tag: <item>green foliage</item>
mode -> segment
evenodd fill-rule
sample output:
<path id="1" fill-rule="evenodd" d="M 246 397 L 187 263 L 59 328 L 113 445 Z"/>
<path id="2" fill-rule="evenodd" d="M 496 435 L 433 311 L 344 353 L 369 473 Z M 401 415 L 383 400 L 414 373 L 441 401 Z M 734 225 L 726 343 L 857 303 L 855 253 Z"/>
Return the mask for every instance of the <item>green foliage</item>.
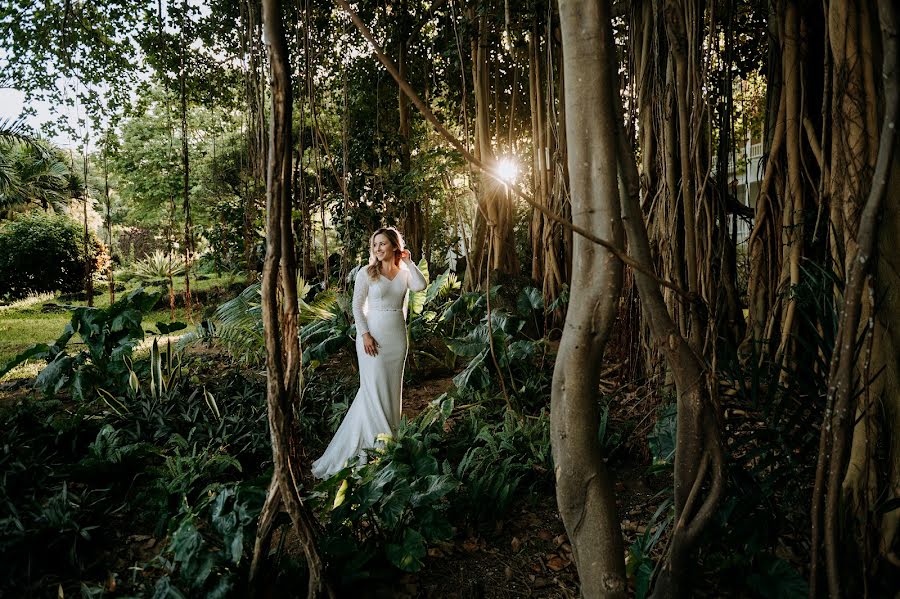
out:
<path id="1" fill-rule="evenodd" d="M 127 389 L 132 373 L 129 362 L 133 348 L 144 338 L 144 331 L 141 325 L 142 316 L 150 311 L 159 297 L 154 294 L 149 294 L 139 288 L 105 309 L 95 308 L 78 308 L 73 311 L 71 320 L 58 340 L 51 346 L 40 344 L 24 352 L 0 369 L 1 376 L 25 360 L 31 358 L 44 358 L 49 362 L 41 371 L 35 381 L 35 386 L 47 395 L 52 395 L 66 387 L 77 401 L 89 398 L 100 388 L 110 391 Z M 73 355 L 66 352 L 66 346 L 76 333 L 86 348 Z"/>
<path id="2" fill-rule="evenodd" d="M 373 575 L 372 560 L 379 556 L 401 570 L 413 572 L 422 568 L 428 542 L 447 539 L 453 534 L 445 513 L 448 506 L 445 498 L 459 485 L 445 464 L 442 468 L 434 454 L 441 435 L 431 427 L 404 422 L 400 426 L 396 437 L 387 440 L 383 447 L 370 453 L 370 462 L 357 470 L 349 467 L 322 484 L 320 494 L 324 506 L 330 506 L 323 550 L 331 559 L 342 562 L 341 576 L 344 582 Z"/>
<path id="3" fill-rule="evenodd" d="M 185 269 L 184 257 L 177 253 L 168 253 L 157 250 L 149 254 L 133 265 L 131 269 L 134 278 L 147 285 L 165 285 L 169 277 L 183 276 Z"/>
<path id="4" fill-rule="evenodd" d="M 163 598 L 181 594 L 214 598 L 231 597 L 241 583 L 240 567 L 246 565 L 252 555 L 256 524 L 265 499 L 266 487 L 249 483 L 247 484 L 225 485 L 213 489 L 195 506 L 185 504 L 175 523 L 174 531 L 164 553 L 168 560 L 167 567 L 173 574 L 162 577 L 155 586 L 153 597 Z"/>
<path id="5" fill-rule="evenodd" d="M 655 566 L 655 562 L 651 555 L 662 535 L 671 523 L 674 517 L 673 501 L 670 488 L 662 492 L 670 495 L 658 507 L 646 526 L 646 530 L 631 544 L 626 555 L 626 574 L 629 579 L 634 579 L 635 595 L 637 599 L 645 599 L 648 594 L 653 577 Z"/>
<path id="6" fill-rule="evenodd" d="M 236 361 L 242 364 L 257 366 L 264 364 L 265 355 L 261 303 L 261 283 L 254 283 L 246 288 L 236 297 L 220 305 L 211 320 L 205 322 L 195 337 L 220 343 Z M 312 287 L 302 279 L 298 277 L 298 322 L 301 326 L 300 335 L 305 350 L 303 357 L 305 366 L 318 358 L 324 359 L 334 350 L 348 343 L 350 326 L 349 321 L 347 299 L 330 290 L 322 291 L 310 303 L 301 299 L 310 295 Z"/>
<path id="7" fill-rule="evenodd" d="M 471 410 L 464 421 L 456 426 L 464 427 L 458 432 L 462 439 L 472 439 L 456 468 L 456 473 L 466 489 L 460 498 L 463 511 L 474 521 L 487 522 L 498 518 L 508 510 L 512 502 L 519 497 L 523 481 L 534 480 L 534 475 L 548 473 L 552 468 L 550 451 L 549 414 L 543 410 L 537 417 L 519 417 L 508 411 L 504 412 L 502 419 L 499 423 L 486 419 L 475 410 Z"/>
<path id="8" fill-rule="evenodd" d="M 750 575 L 747 580 L 749 588 L 753 590 L 755 596 L 767 599 L 798 599 L 809 596 L 808 584 L 795 568 L 784 560 L 764 554 L 760 558 L 757 572 Z"/>
<path id="9" fill-rule="evenodd" d="M 0 288 L 7 298 L 22 298 L 29 294 L 57 291 L 72 292 L 81 290 L 84 284 L 85 262 L 83 227 L 67 217 L 35 211 L 0 226 Z M 94 261 L 101 254 L 101 249 L 94 235 L 89 235 L 88 259 Z"/>
<path id="10" fill-rule="evenodd" d="M 508 411 L 492 396 L 483 397 L 483 404 L 457 405 L 456 390 L 437 399 L 412 422 L 402 421 L 395 438 L 388 439 L 384 447 L 368 452 L 368 462 L 360 466 L 352 464 L 318 486 L 314 495 L 319 501 L 319 507 L 327 512 L 327 531 L 324 549 L 338 569 L 344 583 L 374 576 L 382 569 L 378 565 L 386 562 L 401 570 L 416 571 L 422 567 L 428 544 L 452 536 L 450 513 L 458 520 L 486 524 L 504 515 L 515 500 L 541 485 L 545 490 L 550 481 L 551 463 L 548 414 L 520 417 Z"/>
<path id="11" fill-rule="evenodd" d="M 327 297 L 327 305 L 328 313 L 326 317 L 313 320 L 301 328 L 300 334 L 303 351 L 302 361 L 304 365 L 314 370 L 327 360 L 330 356 L 342 350 L 349 350 L 352 346 L 356 328 L 352 321 L 351 299 L 346 295 L 332 295 Z"/>
<path id="12" fill-rule="evenodd" d="M 677 404 L 673 402 L 666 405 L 660 409 L 652 431 L 647 438 L 648 444 L 653 461 L 650 469 L 651 473 L 669 469 L 674 464 L 677 436 Z"/>
<path id="13" fill-rule="evenodd" d="M 40 209 L 61 211 L 70 199 L 84 195 L 84 184 L 72 170 L 62 151 L 46 142 L 27 138 L 10 141 L 0 136 L 0 210 Z"/>
<path id="14" fill-rule="evenodd" d="M 496 308 L 491 311 L 489 323 L 484 295 L 471 293 L 463 295 L 447 306 L 439 319 L 447 322 L 463 317 L 462 328 L 469 330 L 464 336 L 447 339 L 446 344 L 449 351 L 458 356 L 471 358 L 464 369 L 453 378 L 457 388 L 477 391 L 488 387 L 496 377 L 503 377 L 515 397 L 519 408 L 528 405 L 537 407 L 544 404 L 549 390 L 550 376 L 545 368 L 547 347 L 546 340 L 529 338 L 526 334 L 526 324 L 543 310 L 543 301 L 538 290 L 531 288 L 523 288 L 516 298 L 517 313 L 513 313 Z M 495 286 L 490 292 L 495 301 L 501 286 Z M 495 365 L 491 342 L 499 372 Z"/>
<path id="15" fill-rule="evenodd" d="M 78 414 L 66 413 L 56 401 L 27 402 L 0 413 L 0 426 L 4 431 L 4 443 L 0 448 L 0 555 L 0 589 L 25 589 L 26 575 L 39 584 L 44 573 L 83 579 L 96 562 L 95 556 L 115 539 L 117 528 L 109 524 L 125 517 L 132 532 L 145 530 L 160 538 L 171 532 L 161 565 L 171 575 L 161 580 L 155 590 L 170 588 L 173 593 L 212 595 L 220 583 L 242 577 L 266 483 L 257 479 L 270 456 L 263 388 L 234 374 L 212 377 L 210 388 L 200 387 L 178 367 L 179 358 L 169 358 L 168 351 L 161 351 L 161 370 L 167 381 L 165 394 L 154 397 L 150 392 L 148 364 L 134 364 L 141 383 L 119 395 L 105 392 L 82 404 Z M 151 595 L 154 578 L 146 579 L 146 595 Z M 214 411 L 208 402 L 214 393 L 218 397 Z M 235 479 L 247 477 L 253 482 L 234 484 Z M 195 361 L 188 365 L 196 372 L 201 363 Z"/>
<path id="16" fill-rule="evenodd" d="M 0 447 L 0 556 L 0 590 L 14 588 L 23 583 L 32 562 L 39 555 L 43 564 L 51 564 L 59 574 L 79 570 L 92 555 L 91 546 L 102 520 L 115 506 L 109 502 L 110 488 L 88 488 L 76 484 L 72 476 L 60 476 L 59 465 L 71 462 L 71 453 L 85 455 L 91 440 L 97 432 L 94 424 L 81 418 L 65 424 L 58 414 L 60 406 L 52 401 L 41 405 L 33 404 L 18 405 L 0 412 L 0 427 L 4 432 L 4 442 Z M 96 450 L 100 457 L 107 459 L 102 450 Z"/>
<path id="17" fill-rule="evenodd" d="M 212 213 L 218 217 L 218 222 L 206 228 L 204 234 L 210 244 L 210 258 L 215 269 L 237 271 L 246 268 L 244 250 L 244 220 L 246 207 L 238 196 L 218 201 L 212 208 Z M 257 241 L 258 232 L 254 230 L 254 237 L 253 241 Z"/>

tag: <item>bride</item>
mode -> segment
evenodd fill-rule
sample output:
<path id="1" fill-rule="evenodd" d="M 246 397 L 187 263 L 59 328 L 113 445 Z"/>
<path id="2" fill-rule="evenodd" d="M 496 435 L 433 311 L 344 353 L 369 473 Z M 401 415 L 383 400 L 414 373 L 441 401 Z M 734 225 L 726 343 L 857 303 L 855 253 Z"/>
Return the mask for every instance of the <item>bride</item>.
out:
<path id="1" fill-rule="evenodd" d="M 357 272 L 352 303 L 357 332 L 356 345 L 360 376 L 360 388 L 342 423 L 321 458 L 313 463 L 312 474 L 320 479 L 329 477 L 345 467 L 349 460 L 355 457 L 365 460 L 365 449 L 374 447 L 379 434 L 393 434 L 400 420 L 403 373 L 407 353 L 406 318 L 408 290 L 420 291 L 426 288 L 425 278 L 412 261 L 409 251 L 404 249 L 401 235 L 394 227 L 379 228 L 371 237 L 369 266 Z"/>

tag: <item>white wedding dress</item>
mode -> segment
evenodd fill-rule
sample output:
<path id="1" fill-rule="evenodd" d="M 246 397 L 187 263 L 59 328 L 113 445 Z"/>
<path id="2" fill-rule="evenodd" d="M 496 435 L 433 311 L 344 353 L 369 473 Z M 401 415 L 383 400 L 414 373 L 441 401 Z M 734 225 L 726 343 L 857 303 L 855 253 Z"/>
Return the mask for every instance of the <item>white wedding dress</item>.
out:
<path id="1" fill-rule="evenodd" d="M 402 263 L 400 270 L 392 280 L 380 275 L 374 280 L 370 278 L 365 267 L 361 268 L 356 277 L 353 298 L 353 312 L 357 330 L 356 345 L 360 375 L 360 388 L 343 421 L 321 458 L 313 463 L 312 472 L 318 479 L 328 478 L 346 466 L 350 459 L 360 456 L 360 464 L 366 460 L 364 449 L 375 447 L 378 434 L 394 434 L 400 420 L 403 373 L 407 352 L 406 313 L 409 290 L 420 291 L 426 288 L 425 278 L 415 264 L 410 261 Z M 367 332 L 371 333 L 378 345 L 376 357 L 365 354 L 362 335 Z"/>

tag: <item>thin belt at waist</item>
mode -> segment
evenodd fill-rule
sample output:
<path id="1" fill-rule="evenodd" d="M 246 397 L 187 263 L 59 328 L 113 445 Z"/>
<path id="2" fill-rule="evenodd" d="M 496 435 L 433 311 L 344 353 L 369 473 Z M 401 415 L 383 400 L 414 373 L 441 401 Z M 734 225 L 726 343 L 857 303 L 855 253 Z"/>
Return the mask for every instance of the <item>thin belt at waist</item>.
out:
<path id="1" fill-rule="evenodd" d="M 403 312 L 402 308 L 390 309 L 392 308 L 369 308 L 370 313 L 371 312 Z"/>

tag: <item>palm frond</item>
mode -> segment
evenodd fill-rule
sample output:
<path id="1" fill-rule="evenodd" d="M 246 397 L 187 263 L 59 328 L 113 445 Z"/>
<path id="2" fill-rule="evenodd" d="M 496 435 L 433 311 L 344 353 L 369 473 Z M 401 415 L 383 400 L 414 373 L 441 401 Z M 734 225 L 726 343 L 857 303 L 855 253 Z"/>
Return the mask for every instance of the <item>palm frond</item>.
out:
<path id="1" fill-rule="evenodd" d="M 34 144 L 37 140 L 29 131 L 27 126 L 22 119 L 0 119 L 0 143 L 15 143 Z"/>

